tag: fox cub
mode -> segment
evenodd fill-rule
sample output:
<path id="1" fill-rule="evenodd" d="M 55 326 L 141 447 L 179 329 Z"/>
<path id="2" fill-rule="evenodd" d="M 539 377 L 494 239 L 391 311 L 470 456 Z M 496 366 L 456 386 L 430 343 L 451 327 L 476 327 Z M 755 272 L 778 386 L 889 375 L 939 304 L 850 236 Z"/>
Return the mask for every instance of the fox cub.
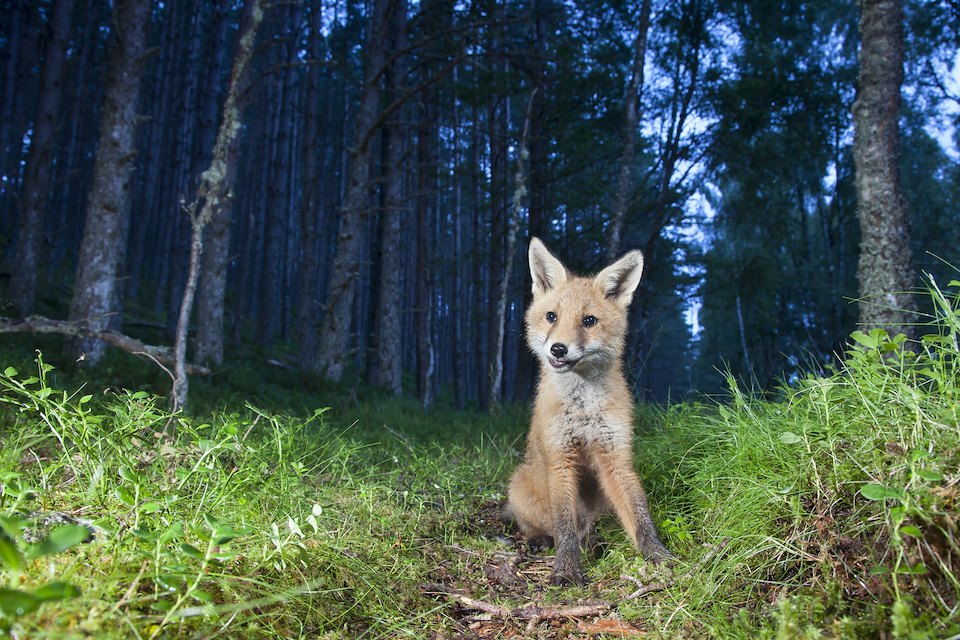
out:
<path id="1" fill-rule="evenodd" d="M 627 329 L 627 310 L 642 275 L 643 259 L 640 251 L 631 251 L 592 278 L 574 276 L 536 237 L 529 246 L 529 262 L 532 279 L 533 301 L 526 313 L 527 343 L 540 362 L 541 374 L 534 404 L 525 457 L 511 478 L 506 512 L 528 538 L 553 537 L 556 555 L 551 584 L 584 584 L 580 548 L 592 540 L 596 518 L 612 510 L 623 525 L 636 548 L 654 563 L 672 556 L 661 541 L 651 516 L 645 492 L 633 467 L 632 430 L 632 399 L 623 374 L 621 361 Z"/>

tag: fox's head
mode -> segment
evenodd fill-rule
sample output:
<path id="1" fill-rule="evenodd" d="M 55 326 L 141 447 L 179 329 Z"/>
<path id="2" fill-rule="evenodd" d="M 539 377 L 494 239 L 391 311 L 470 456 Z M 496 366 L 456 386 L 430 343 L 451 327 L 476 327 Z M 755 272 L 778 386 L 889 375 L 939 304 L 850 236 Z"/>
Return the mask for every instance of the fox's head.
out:
<path id="1" fill-rule="evenodd" d="M 543 362 L 544 370 L 559 373 L 573 372 L 588 375 L 597 373 L 617 364 L 623 352 L 627 327 L 627 310 L 642 275 L 643 257 L 639 251 L 631 251 L 593 277 L 579 277 L 569 272 L 559 260 L 549 252 L 538 238 L 532 238 L 529 247 L 529 262 L 532 279 L 533 301 L 526 313 L 527 341 L 531 350 Z"/>

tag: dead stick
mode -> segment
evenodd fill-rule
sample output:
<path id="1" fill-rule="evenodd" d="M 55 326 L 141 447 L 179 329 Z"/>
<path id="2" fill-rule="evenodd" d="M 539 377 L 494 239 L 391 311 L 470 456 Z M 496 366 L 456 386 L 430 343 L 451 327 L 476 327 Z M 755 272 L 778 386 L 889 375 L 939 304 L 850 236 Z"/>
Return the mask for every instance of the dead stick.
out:
<path id="1" fill-rule="evenodd" d="M 146 344 L 140 340 L 114 331 L 102 331 L 92 330 L 84 321 L 68 321 L 51 319 L 41 316 L 33 315 L 21 320 L 0 317 L 0 333 L 28 332 L 33 333 L 55 333 L 68 336 L 97 338 L 111 345 L 134 355 L 145 355 L 167 366 L 173 366 L 173 354 L 169 347 Z M 192 364 L 188 364 L 188 371 L 195 375 L 207 375 L 211 373 L 208 368 Z"/>
<path id="2" fill-rule="evenodd" d="M 610 610 L 613 606 L 606 602 L 592 603 L 580 605 L 552 607 L 542 607 L 531 605 L 512 609 L 473 598 L 456 589 L 439 584 L 427 584 L 422 587 L 423 591 L 433 593 L 442 593 L 452 598 L 468 608 L 490 614 L 504 619 L 513 618 L 532 620 L 579 618 L 600 615 Z"/>

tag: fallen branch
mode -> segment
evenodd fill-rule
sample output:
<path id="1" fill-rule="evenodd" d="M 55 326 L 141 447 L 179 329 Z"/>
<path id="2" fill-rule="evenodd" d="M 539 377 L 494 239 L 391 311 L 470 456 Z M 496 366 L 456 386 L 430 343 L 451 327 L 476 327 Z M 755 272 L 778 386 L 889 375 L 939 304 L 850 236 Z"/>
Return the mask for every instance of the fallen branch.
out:
<path id="1" fill-rule="evenodd" d="M 543 620 L 558 619 L 573 619 L 601 615 L 612 609 L 612 605 L 605 602 L 591 603 L 567 606 L 552 606 L 542 607 L 531 603 L 522 607 L 511 608 L 472 598 L 461 591 L 441 584 L 427 584 L 422 586 L 423 592 L 445 594 L 469 609 L 482 612 L 503 619 L 522 619 L 531 621 L 535 624 Z"/>
<path id="2" fill-rule="evenodd" d="M 659 582 L 646 584 L 637 578 L 624 574 L 620 577 L 626 579 L 640 586 L 636 591 L 623 598 L 623 601 L 629 601 L 650 593 L 667 589 L 675 584 L 677 578 L 673 578 Z"/>
<path id="3" fill-rule="evenodd" d="M 146 357 L 167 366 L 173 366 L 174 362 L 173 352 L 170 347 L 144 344 L 141 340 L 113 331 L 99 331 L 91 329 L 86 322 L 58 320 L 33 315 L 21 320 L 0 317 L 0 333 L 28 332 L 33 333 L 54 333 L 75 337 L 87 337 L 99 339 L 111 345 L 134 355 Z M 207 367 L 191 364 L 186 366 L 188 372 L 195 375 L 207 375 L 211 373 Z"/>

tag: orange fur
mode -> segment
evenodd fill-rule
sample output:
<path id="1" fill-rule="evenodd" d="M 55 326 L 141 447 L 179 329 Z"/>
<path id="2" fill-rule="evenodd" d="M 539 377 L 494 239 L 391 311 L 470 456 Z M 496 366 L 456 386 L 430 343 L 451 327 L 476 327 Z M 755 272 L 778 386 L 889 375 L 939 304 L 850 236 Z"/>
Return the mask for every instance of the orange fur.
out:
<path id="1" fill-rule="evenodd" d="M 507 511 L 527 537 L 549 536 L 555 541 L 556 559 L 551 581 L 555 584 L 584 584 L 580 548 L 591 538 L 595 521 L 602 514 L 612 512 L 620 520 L 636 548 L 653 562 L 672 556 L 660 540 L 649 511 L 646 495 L 633 467 L 633 401 L 621 368 L 627 328 L 627 310 L 642 274 L 643 260 L 639 251 L 630 252 L 592 278 L 573 276 L 546 248 L 538 238 L 531 239 L 529 256 L 534 298 L 526 314 L 527 342 L 542 367 L 524 459 L 511 477 Z"/>

